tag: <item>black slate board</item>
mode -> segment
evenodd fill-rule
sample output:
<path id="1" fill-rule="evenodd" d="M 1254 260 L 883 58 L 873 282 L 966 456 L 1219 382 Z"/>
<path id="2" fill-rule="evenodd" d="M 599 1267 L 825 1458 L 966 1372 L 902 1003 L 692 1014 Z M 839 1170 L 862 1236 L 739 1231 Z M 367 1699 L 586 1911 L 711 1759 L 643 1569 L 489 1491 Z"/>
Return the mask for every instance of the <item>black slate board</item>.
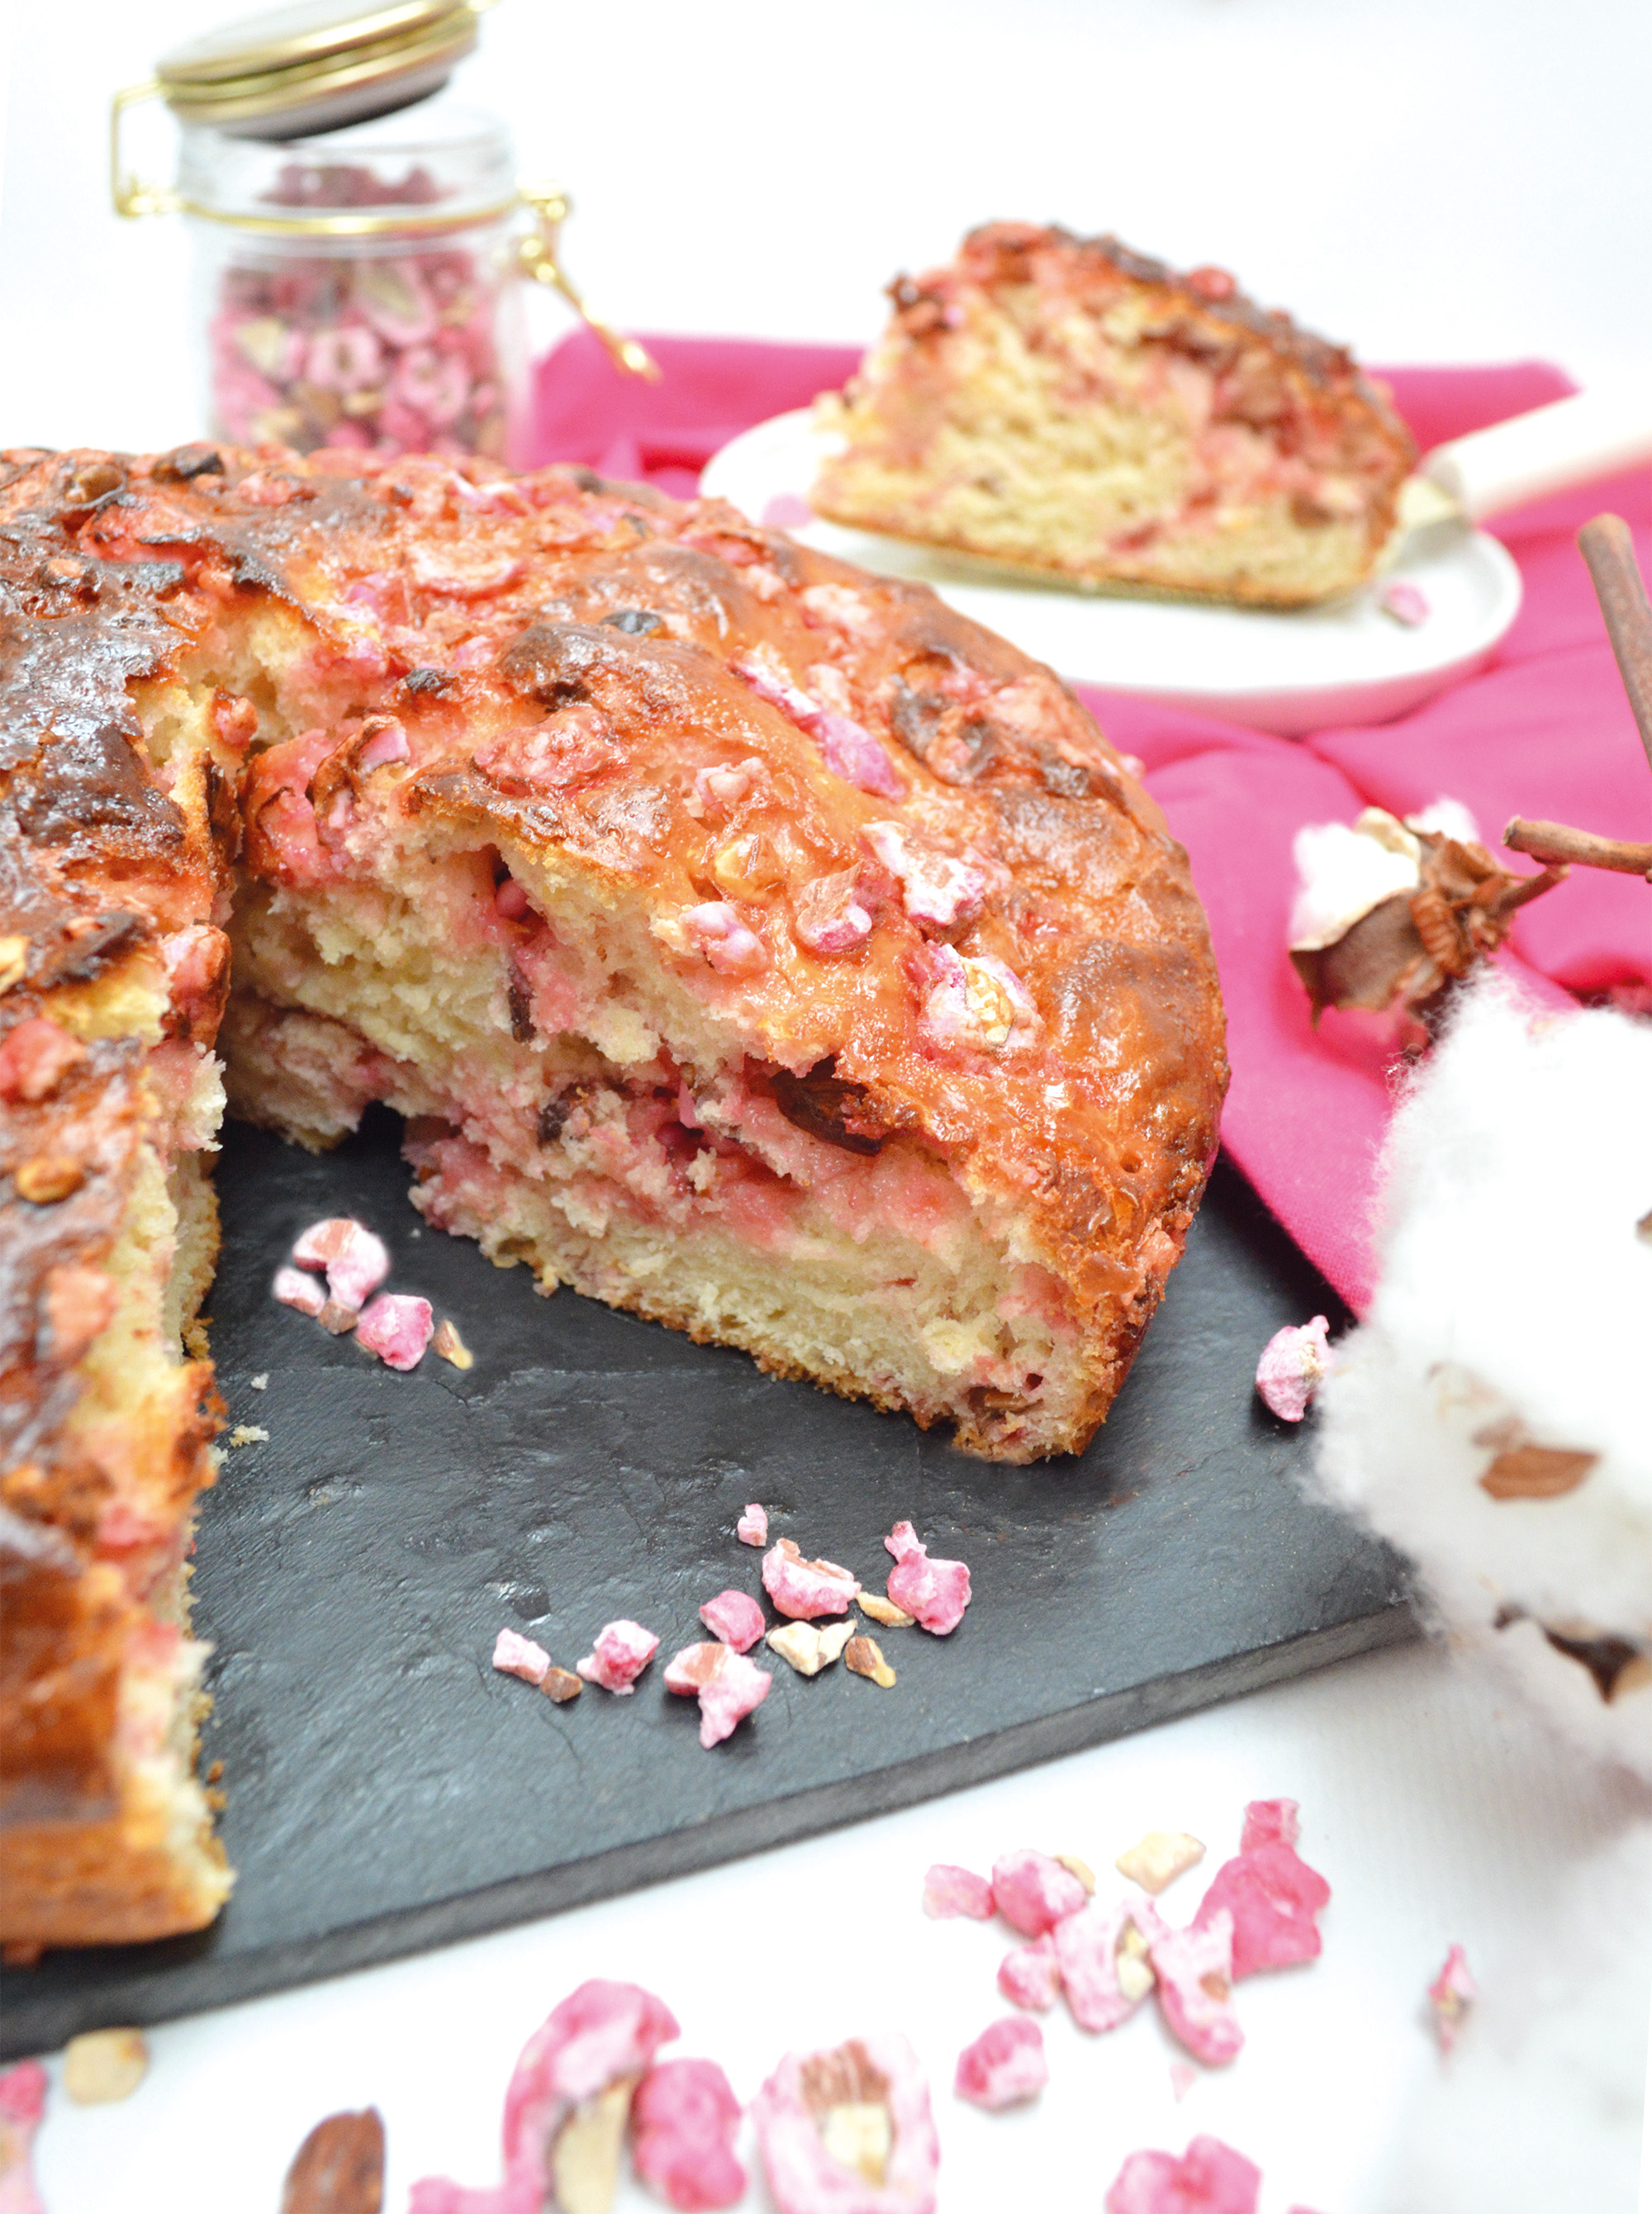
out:
<path id="1" fill-rule="evenodd" d="M 391 1116 L 380 1113 L 343 1149 L 319 1160 L 240 1126 L 228 1130 L 217 1181 L 226 1238 L 211 1335 L 232 1420 L 268 1427 L 270 1442 L 231 1451 L 199 1528 L 194 1621 L 215 1648 L 203 1759 L 223 1762 L 223 1836 L 240 1881 L 211 1931 L 147 1946 L 58 1954 L 3 1979 L 0 2052 L 34 2052 L 100 2024 L 154 2021 L 355 1967 L 639 1886 L 1009 1771 L 1410 1634 L 1398 1561 L 1295 1487 L 1309 1440 L 1265 1413 L 1251 1391 L 1257 1350 L 1276 1327 L 1338 1303 L 1230 1167 L 1220 1164 L 1184 1257 L 1111 1421 L 1082 1459 L 1019 1471 L 974 1462 L 903 1420 L 761 1375 L 750 1361 L 566 1294 L 541 1301 L 524 1269 L 495 1271 L 472 1245 L 418 1225 Z M 756 1717 L 709 1755 L 698 1746 L 696 1706 L 664 1692 L 662 1660 L 701 1630 L 698 1604 L 727 1585 L 759 1592 L 759 1556 L 731 1537 L 747 1501 L 767 1502 L 773 1530 L 883 1586 L 883 1533 L 909 1517 L 934 1552 L 969 1561 L 976 1597 L 955 1634 L 881 1633 L 899 1685 L 887 1693 L 837 1667 L 806 1681 L 770 1654 L 774 1687 Z M 361 1215 L 391 1244 L 394 1288 L 421 1291 L 458 1323 L 477 1361 L 464 1374 L 433 1356 L 403 1377 L 269 1299 L 271 1273 L 304 1224 L 337 1211 Z M 566 1667 L 614 1616 L 635 1616 L 662 1635 L 661 1660 L 627 1699 L 591 1689 L 564 1708 L 488 1666 L 501 1624 L 529 1630 Z"/>

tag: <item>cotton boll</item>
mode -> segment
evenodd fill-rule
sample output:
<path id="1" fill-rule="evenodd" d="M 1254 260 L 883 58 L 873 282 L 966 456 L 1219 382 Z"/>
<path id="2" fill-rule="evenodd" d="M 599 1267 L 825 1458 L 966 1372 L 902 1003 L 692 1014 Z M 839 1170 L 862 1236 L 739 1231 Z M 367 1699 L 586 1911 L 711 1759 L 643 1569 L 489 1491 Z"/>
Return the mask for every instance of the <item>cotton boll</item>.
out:
<path id="1" fill-rule="evenodd" d="M 1537 1016 L 1490 978 L 1472 993 L 1396 1116 L 1387 1153 L 1380 1286 L 1365 1325 L 1344 1342 L 1320 1399 L 1319 1477 L 1328 1490 L 1416 1561 L 1427 1595 L 1459 1644 L 1491 1660 L 1585 1747 L 1652 1776 L 1652 1242 L 1637 1226 L 1652 1208 L 1652 1026 L 1607 1012 Z"/>
<path id="2" fill-rule="evenodd" d="M 1431 2063 L 1426 2087 L 1400 2127 L 1401 2150 L 1375 2202 L 1390 2214 L 1418 2214 L 1418 2210 L 1498 2209 L 1500 2214 L 1557 2214 L 1559 2209 L 1631 2214 L 1635 2207 L 1648 2060 L 1648 2000 L 1652 1984 L 1652 1824 L 1642 1824 L 1574 1869 L 1553 1911 L 1504 1958 L 1481 1970 L 1479 1998 L 1450 2058 Z"/>

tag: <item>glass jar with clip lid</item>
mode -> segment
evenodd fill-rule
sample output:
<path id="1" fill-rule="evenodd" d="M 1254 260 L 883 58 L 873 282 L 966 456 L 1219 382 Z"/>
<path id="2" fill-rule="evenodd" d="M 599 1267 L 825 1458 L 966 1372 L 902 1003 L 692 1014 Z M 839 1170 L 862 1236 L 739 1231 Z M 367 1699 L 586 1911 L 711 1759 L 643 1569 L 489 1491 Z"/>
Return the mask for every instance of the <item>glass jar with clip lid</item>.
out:
<path id="1" fill-rule="evenodd" d="M 556 187 L 518 185 L 504 125 L 450 100 L 444 89 L 454 67 L 475 46 L 485 0 L 310 0 L 203 37 L 162 58 L 154 80 L 117 95 L 111 119 L 111 191 L 123 217 L 181 212 L 196 235 L 194 320 L 210 433 L 238 443 L 486 455 L 524 460 L 527 358 L 518 280 L 526 277 L 555 287 L 594 328 L 621 370 L 647 378 L 658 374 L 645 350 L 591 315 L 560 267 L 558 237 L 569 203 Z M 180 125 L 176 183 L 162 188 L 138 183 L 126 168 L 121 127 L 132 106 L 158 96 Z"/>

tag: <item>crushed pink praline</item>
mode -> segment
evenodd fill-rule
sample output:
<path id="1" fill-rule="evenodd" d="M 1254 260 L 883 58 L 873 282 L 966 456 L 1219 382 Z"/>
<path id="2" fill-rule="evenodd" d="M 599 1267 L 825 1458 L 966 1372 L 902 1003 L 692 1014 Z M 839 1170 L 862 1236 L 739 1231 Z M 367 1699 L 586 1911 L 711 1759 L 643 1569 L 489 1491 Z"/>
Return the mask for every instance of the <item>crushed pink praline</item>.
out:
<path id="1" fill-rule="evenodd" d="M 1442 2052 L 1450 2052 L 1461 2029 L 1465 2015 L 1478 1996 L 1478 1985 L 1470 1970 L 1462 1945 L 1453 1942 L 1440 1972 L 1427 1990 L 1438 2043 Z"/>
<path id="2" fill-rule="evenodd" d="M 1054 1955 L 1070 2012 L 1080 2027 L 1096 2034 L 1111 2031 L 1131 2015 L 1146 1996 L 1145 1989 L 1136 1996 L 1124 1991 L 1118 1977 L 1118 1948 L 1127 1923 L 1132 1923 L 1149 1946 L 1166 1928 L 1150 1899 L 1140 1893 L 1129 1892 L 1107 1907 L 1095 1902 L 1060 1921 L 1052 1934 Z"/>
<path id="3" fill-rule="evenodd" d="M 1328 1342 L 1328 1319 L 1320 1314 L 1301 1327 L 1288 1326 L 1276 1332 L 1263 1349 L 1256 1370 L 1255 1386 L 1259 1396 L 1276 1416 L 1287 1422 L 1301 1422 L 1335 1360 Z"/>
<path id="4" fill-rule="evenodd" d="M 762 1572 L 763 1583 L 778 1612 L 790 1618 L 811 1620 L 824 1615 L 846 1613 L 861 1587 L 849 1571 L 829 1561 L 805 1561 L 795 1541 L 781 1538 L 764 1556 Z"/>
<path id="5" fill-rule="evenodd" d="M 1020 1933 L 1033 1939 L 1043 1936 L 1066 1917 L 1078 1912 L 1087 1905 L 1088 1895 L 1078 1877 L 1055 1858 L 1031 1849 L 1022 1849 L 1001 1856 L 992 1871 L 992 1890 L 997 1911 Z"/>
<path id="6" fill-rule="evenodd" d="M 633 2162 L 639 2176 L 681 2214 L 699 2214 L 734 2205 L 744 2193 L 748 2177 L 732 2149 L 743 2111 L 722 2068 L 707 2059 L 676 2058 L 658 2064 L 639 2083 L 631 2108 Z"/>
<path id="7" fill-rule="evenodd" d="M 1426 595 L 1419 586 L 1405 579 L 1392 579 L 1384 585 L 1380 595 L 1380 604 L 1386 614 L 1405 627 L 1416 627 L 1427 621 L 1431 611 L 1430 603 Z"/>
<path id="8" fill-rule="evenodd" d="M 49 2077 L 39 2061 L 28 2058 L 0 2072 L 0 2214 L 47 2214 L 33 2173 L 34 2138 L 44 2118 L 49 2089 Z"/>
<path id="9" fill-rule="evenodd" d="M 276 1271 L 272 1287 L 274 1299 L 312 1318 L 319 1315 L 326 1303 L 327 1295 L 321 1284 L 315 1276 L 295 1267 L 285 1266 Z"/>
<path id="10" fill-rule="evenodd" d="M 1210 2066 L 1224 2066 L 1236 2058 L 1245 2040 L 1231 2001 L 1233 1923 L 1231 1916 L 1222 1911 L 1184 1930 L 1163 1926 L 1149 1945 L 1149 1958 L 1156 1979 L 1156 1994 L 1166 2025 L 1194 2058 Z"/>
<path id="11" fill-rule="evenodd" d="M 1049 2080 L 1042 2032 L 1037 2023 L 1019 2015 L 996 2021 L 958 2055 L 954 2085 L 957 2095 L 987 2110 L 999 2110 L 1035 2098 Z"/>
<path id="12" fill-rule="evenodd" d="M 558 2005 L 523 2048 L 507 2089 L 502 2122 L 507 2183 L 526 2175 L 534 2179 L 542 2199 L 552 2144 L 572 2108 L 621 2079 L 640 2076 L 652 2064 L 659 2046 L 679 2035 L 678 2023 L 661 2000 L 635 1985 L 594 1979 L 583 1985 Z"/>
<path id="13" fill-rule="evenodd" d="M 301 1268 L 323 1269 L 332 1297 L 343 1306 L 359 1310 L 389 1274 L 389 1257 L 383 1242 L 354 1218 L 329 1218 L 309 1226 L 294 1244 L 291 1258 Z"/>
<path id="14" fill-rule="evenodd" d="M 909 2041 L 896 2033 L 885 2033 L 857 2039 L 872 2068 L 888 2084 L 885 2098 L 893 2131 L 883 2183 L 875 2185 L 829 2154 L 804 2092 L 805 2069 L 813 2054 L 787 2052 L 752 2101 L 751 2113 L 763 2156 L 771 2196 L 780 2214 L 934 2214 L 940 2151 L 923 2069 Z"/>
<path id="15" fill-rule="evenodd" d="M 1103 2201 L 1106 2214 L 1256 2214 L 1262 2179 L 1260 2168 L 1214 2137 L 1202 2135 L 1192 2138 L 1181 2159 L 1166 2151 L 1141 2150 L 1129 2156 Z"/>
<path id="16" fill-rule="evenodd" d="M 739 1542 L 758 1549 L 766 1548 L 768 1539 L 768 1516 L 762 1504 L 754 1502 L 748 1505 L 736 1524 L 736 1534 Z"/>
<path id="17" fill-rule="evenodd" d="M 1331 1897 L 1331 1886 L 1283 1841 L 1254 1844 L 1222 1865 L 1214 1878 L 1195 1916 L 1194 1927 L 1202 1926 L 1221 1911 L 1231 1915 L 1233 1930 L 1233 1974 L 1236 1981 L 1260 1971 L 1317 1959 L 1323 1945 L 1316 1918 Z"/>
<path id="18" fill-rule="evenodd" d="M 937 1636 L 945 1636 L 957 1627 L 970 1601 L 970 1580 L 969 1568 L 960 1562 L 930 1558 L 910 1522 L 899 1522 L 883 1543 L 896 1563 L 885 1584 L 889 1598 L 927 1630 Z"/>
<path id="19" fill-rule="evenodd" d="M 390 1368 L 406 1372 L 417 1367 L 429 1344 L 434 1327 L 431 1302 L 413 1295 L 384 1293 L 374 1298 L 362 1313 L 355 1331 L 357 1342 L 376 1355 Z"/>
<path id="20" fill-rule="evenodd" d="M 1241 1854 L 1263 1844 L 1280 1844 L 1294 1847 L 1300 1837 L 1299 1802 L 1288 1797 L 1273 1800 L 1251 1801 L 1245 1809 L 1240 1843 Z"/>
<path id="21" fill-rule="evenodd" d="M 1062 1979 L 1053 1934 L 1047 1933 L 1032 1943 L 1013 1948 L 1000 1961 L 996 1978 L 999 1991 L 1013 2004 L 1033 2012 L 1048 2012 L 1062 1988 Z"/>
<path id="22" fill-rule="evenodd" d="M 659 1637 L 633 1620 L 620 1618 L 607 1624 L 596 1639 L 592 1652 L 577 1662 L 577 1673 L 584 1679 L 618 1696 L 631 1695 L 637 1679 L 652 1660 L 660 1643 Z"/>
<path id="23" fill-rule="evenodd" d="M 707 1628 L 737 1654 L 745 1654 L 764 1634 L 765 1618 L 762 1607 L 750 1594 L 730 1587 L 701 1606 L 699 1617 Z"/>
<path id="24" fill-rule="evenodd" d="M 535 1685 L 541 1685 L 551 1666 L 550 1655 L 537 1643 L 508 1627 L 499 1630 L 492 1657 L 492 1667 L 499 1672 L 511 1673 Z"/>
<path id="25" fill-rule="evenodd" d="M 928 1868 L 924 1879 L 922 1902 L 925 1913 L 933 1918 L 963 1917 L 980 1920 L 990 1920 L 995 1910 L 991 1882 L 970 1870 L 954 1864 L 937 1863 Z"/>
<path id="26" fill-rule="evenodd" d="M 696 1696 L 701 1713 L 700 1738 L 702 1747 L 708 1750 L 731 1735 L 738 1723 L 763 1703 L 772 1685 L 771 1675 L 720 1641 L 706 1641 L 685 1648 L 674 1655 L 664 1672 L 667 1689 L 679 1696 Z"/>

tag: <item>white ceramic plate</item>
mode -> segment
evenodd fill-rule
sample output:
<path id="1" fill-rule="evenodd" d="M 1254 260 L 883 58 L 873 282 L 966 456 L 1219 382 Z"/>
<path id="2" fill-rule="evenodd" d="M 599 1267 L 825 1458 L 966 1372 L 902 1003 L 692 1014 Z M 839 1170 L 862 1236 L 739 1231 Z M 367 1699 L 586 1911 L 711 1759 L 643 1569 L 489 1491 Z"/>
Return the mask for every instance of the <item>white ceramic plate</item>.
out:
<path id="1" fill-rule="evenodd" d="M 774 418 L 737 437 L 714 456 L 702 476 L 702 492 L 727 498 L 756 521 L 784 526 L 805 543 L 872 570 L 927 582 L 951 604 L 1069 678 L 1141 695 L 1273 732 L 1294 735 L 1333 725 L 1392 720 L 1484 664 L 1518 615 L 1522 589 L 1519 571 L 1501 542 L 1465 525 L 1445 524 L 1412 534 L 1384 583 L 1403 580 L 1419 588 L 1429 609 L 1422 623 L 1408 628 L 1381 610 L 1374 586 L 1325 608 L 1278 613 L 1100 596 L 1002 578 L 937 550 L 805 517 L 803 509 L 822 451 L 807 409 Z"/>

